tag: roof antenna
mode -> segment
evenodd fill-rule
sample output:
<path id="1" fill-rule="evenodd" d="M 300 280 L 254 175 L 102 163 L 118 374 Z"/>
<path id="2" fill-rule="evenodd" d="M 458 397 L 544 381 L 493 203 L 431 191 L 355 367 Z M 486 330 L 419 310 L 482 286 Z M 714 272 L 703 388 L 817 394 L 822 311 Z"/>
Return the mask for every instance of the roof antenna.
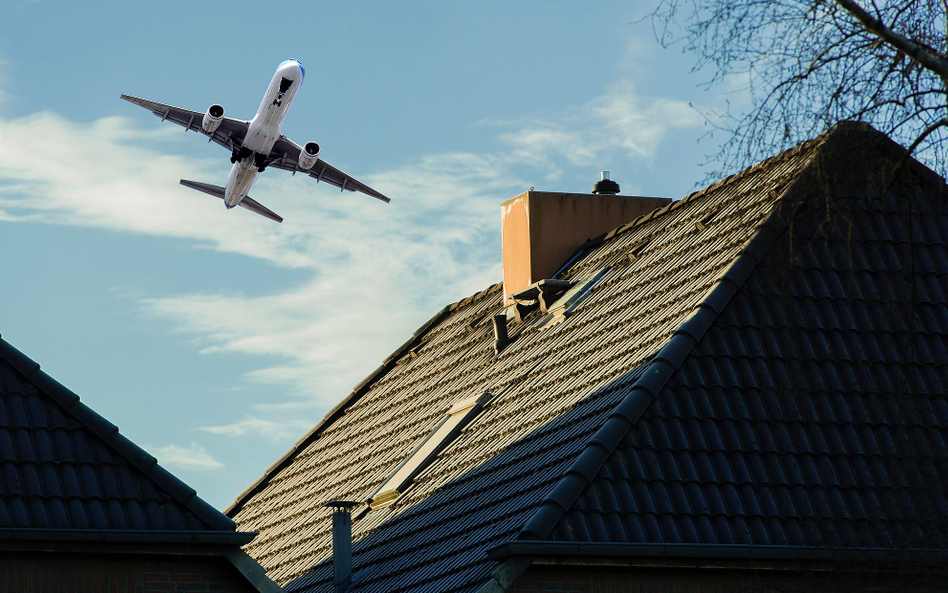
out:
<path id="1" fill-rule="evenodd" d="M 604 169 L 601 173 L 601 180 L 593 185 L 592 192 L 593 194 L 614 195 L 619 193 L 620 188 L 617 182 L 610 180 L 610 171 Z"/>
<path id="2" fill-rule="evenodd" d="M 352 565 L 352 528 L 351 509 L 360 503 L 354 501 L 334 500 L 326 503 L 322 506 L 332 508 L 332 552 L 335 592 L 341 593 L 347 589 L 351 583 Z"/>

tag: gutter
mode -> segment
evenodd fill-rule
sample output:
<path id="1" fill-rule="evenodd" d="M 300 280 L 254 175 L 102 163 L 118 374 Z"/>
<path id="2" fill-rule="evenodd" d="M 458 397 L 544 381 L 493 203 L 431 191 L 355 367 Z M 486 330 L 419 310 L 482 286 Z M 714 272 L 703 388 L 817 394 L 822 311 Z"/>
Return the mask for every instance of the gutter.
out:
<path id="1" fill-rule="evenodd" d="M 55 529 L 14 528 L 0 528 L 0 542 L 11 541 L 52 542 L 107 542 L 158 544 L 198 544 L 228 546 L 241 546 L 251 542 L 257 534 L 257 532 L 141 530 Z"/>
<path id="2" fill-rule="evenodd" d="M 501 561 L 514 557 L 531 556 L 621 558 L 729 559 L 734 560 L 793 560 L 882 561 L 886 560 L 903 561 L 910 558 L 914 561 L 945 562 L 948 558 L 948 550 L 925 548 L 914 549 L 898 548 L 843 548 L 800 546 L 711 544 L 666 544 L 599 542 L 568 542 L 516 540 L 502 543 L 487 549 L 486 553 L 492 560 Z"/>

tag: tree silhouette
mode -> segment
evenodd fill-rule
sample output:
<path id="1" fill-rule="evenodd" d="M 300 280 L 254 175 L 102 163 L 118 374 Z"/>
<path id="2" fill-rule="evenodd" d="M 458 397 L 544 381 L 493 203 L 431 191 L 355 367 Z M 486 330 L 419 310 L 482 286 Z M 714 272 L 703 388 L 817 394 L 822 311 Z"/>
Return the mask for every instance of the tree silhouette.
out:
<path id="1" fill-rule="evenodd" d="M 709 174 L 713 177 L 745 166 L 829 129 L 840 120 L 865 121 L 909 148 L 909 152 L 945 176 L 948 164 L 944 150 L 948 135 L 948 67 L 946 27 L 948 0 L 873 0 L 866 7 L 851 0 L 662 0 L 650 17 L 658 40 L 666 47 L 681 43 L 685 51 L 697 54 L 695 70 L 712 72 L 706 84 L 726 88 L 731 96 L 724 111 L 704 114 L 715 130 L 728 132 L 728 137 L 712 160 L 720 166 Z"/>

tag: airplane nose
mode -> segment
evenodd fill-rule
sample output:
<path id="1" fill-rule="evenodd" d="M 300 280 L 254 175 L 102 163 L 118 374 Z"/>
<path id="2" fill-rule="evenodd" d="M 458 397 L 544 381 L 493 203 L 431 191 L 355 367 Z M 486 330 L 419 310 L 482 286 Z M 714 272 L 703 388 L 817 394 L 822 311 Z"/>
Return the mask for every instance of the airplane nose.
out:
<path id="1" fill-rule="evenodd" d="M 300 60 L 296 59 L 289 59 L 280 63 L 278 70 L 287 66 L 293 65 L 299 68 L 301 74 L 301 78 L 305 78 L 305 69 Z"/>

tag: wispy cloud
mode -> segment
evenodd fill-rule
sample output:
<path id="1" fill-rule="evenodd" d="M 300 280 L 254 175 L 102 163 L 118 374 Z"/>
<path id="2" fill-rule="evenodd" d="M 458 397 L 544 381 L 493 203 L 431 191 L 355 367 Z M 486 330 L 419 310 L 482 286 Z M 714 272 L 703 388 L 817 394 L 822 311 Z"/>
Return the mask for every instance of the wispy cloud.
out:
<path id="1" fill-rule="evenodd" d="M 0 119 L 0 214 L 6 220 L 22 220 L 100 228 L 193 240 L 216 249 L 266 259 L 280 266 L 299 267 L 311 264 L 312 253 L 308 246 L 298 244 L 296 228 L 265 228 L 244 216 L 220 216 L 221 204 L 214 199 L 196 200 L 193 192 L 177 185 L 175 177 L 208 178 L 214 160 L 167 155 L 176 147 L 183 133 L 170 127 L 141 129 L 125 117 L 106 117 L 90 123 L 76 123 L 53 113 L 42 112 L 18 119 Z M 64 158 L 45 158 L 52 151 Z M 215 224 L 207 224 L 213 217 Z"/>
<path id="2" fill-rule="evenodd" d="M 191 442 L 189 446 L 170 445 L 158 447 L 152 446 L 146 447 L 158 460 L 161 465 L 173 469 L 194 470 L 198 469 L 205 470 L 218 469 L 224 467 L 222 463 L 213 458 L 204 447 L 195 442 Z"/>
<path id="3" fill-rule="evenodd" d="M 300 418 L 273 420 L 268 420 L 247 416 L 243 420 L 230 424 L 201 427 L 201 430 L 212 434 L 232 437 L 255 436 L 263 437 L 275 442 L 298 438 L 316 423 L 308 419 Z"/>
<path id="4" fill-rule="evenodd" d="M 146 299 L 141 302 L 148 313 L 170 320 L 179 330 L 197 338 L 203 353 L 231 352 L 282 357 L 287 363 L 249 372 L 246 377 L 257 382 L 287 384 L 317 405 L 325 405 L 341 397 L 437 308 L 499 279 L 499 265 L 484 264 L 500 260 L 496 209 L 501 199 L 523 184 L 490 157 L 466 154 L 429 156 L 417 163 L 366 178 L 368 182 L 399 198 L 391 207 L 359 196 L 344 196 L 337 200 L 313 201 L 308 187 L 300 188 L 284 178 L 261 180 L 262 194 L 278 196 L 289 221 L 308 231 L 294 237 L 295 244 L 311 256 L 305 266 L 312 271 L 311 279 L 300 285 L 262 296 L 211 294 L 190 294 Z"/>
<path id="5" fill-rule="evenodd" d="M 500 139 L 513 148 L 513 156 L 522 162 L 555 169 L 564 160 L 575 166 L 586 166 L 598 163 L 609 153 L 622 153 L 630 160 L 651 159 L 661 142 L 671 131 L 701 126 L 703 119 L 687 102 L 661 97 L 647 97 L 638 93 L 632 82 L 624 81 L 615 85 L 604 94 L 569 112 L 552 117 L 527 119 L 519 122 L 502 121 L 493 123 L 508 127 L 514 124 L 518 129 L 500 134 Z"/>
<path id="6" fill-rule="evenodd" d="M 428 155 L 362 179 L 395 199 L 389 206 L 363 196 L 313 187 L 312 180 L 275 173 L 261 176 L 253 194 L 287 219 L 279 226 L 242 211 L 224 212 L 219 202 L 175 185 L 175 178 L 210 179 L 213 161 L 172 155 L 184 140 L 194 141 L 175 126 L 143 126 L 125 117 L 107 117 L 91 123 L 77 123 L 50 112 L 0 122 L 0 220 L 26 220 L 181 238 L 199 246 L 261 259 L 278 266 L 306 271 L 308 280 L 261 295 L 207 293 L 151 296 L 140 301 L 144 313 L 170 321 L 173 328 L 192 338 L 204 354 L 233 353 L 271 356 L 282 362 L 246 372 L 246 379 L 259 384 L 284 384 L 299 397 L 290 401 L 258 402 L 236 423 L 203 427 L 203 432 L 225 436 L 255 435 L 275 439 L 302 432 L 301 423 L 283 423 L 289 406 L 303 419 L 340 398 L 439 307 L 500 280 L 499 203 L 530 186 L 521 175 L 554 177 L 565 167 L 595 163 L 603 154 L 616 153 L 627 159 L 649 159 L 670 130 L 701 124 L 696 114 L 680 101 L 639 96 L 631 83 L 624 83 L 564 115 L 495 123 L 502 148 L 491 154 L 462 152 Z M 216 461 L 194 443 L 189 449 L 172 446 L 156 449 L 176 463 L 215 468 Z M 66 156 L 54 166 L 36 156 L 47 154 L 51 146 Z"/>

